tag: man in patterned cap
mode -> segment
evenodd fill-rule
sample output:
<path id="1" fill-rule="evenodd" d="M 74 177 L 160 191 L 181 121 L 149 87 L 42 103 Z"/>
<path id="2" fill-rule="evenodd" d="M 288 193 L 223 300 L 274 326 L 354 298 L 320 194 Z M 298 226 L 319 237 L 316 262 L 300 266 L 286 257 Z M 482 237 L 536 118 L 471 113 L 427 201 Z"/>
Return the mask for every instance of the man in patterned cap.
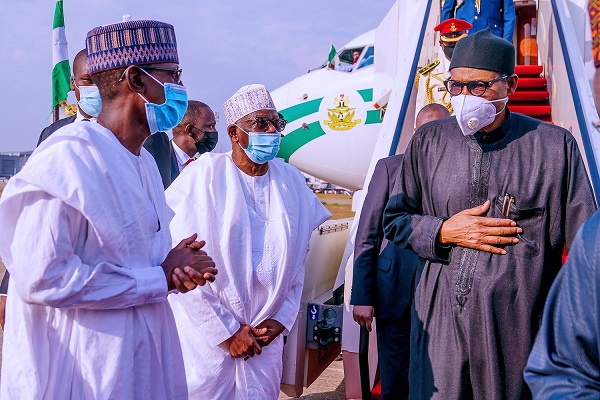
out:
<path id="1" fill-rule="evenodd" d="M 440 33 L 439 43 L 441 52 L 440 59 L 434 61 L 418 69 L 416 77 L 417 95 L 417 112 L 425 106 L 431 104 L 440 104 L 447 108 L 450 113 L 453 113 L 449 95 L 444 85 L 444 80 L 449 77 L 449 67 L 453 52 L 457 42 L 467 36 L 469 29 L 473 27 L 469 22 L 454 18 L 439 23 L 433 30 Z"/>
<path id="2" fill-rule="evenodd" d="M 233 150 L 225 154 L 207 154 L 186 167 L 166 191 L 167 202 L 176 214 L 170 226 L 174 241 L 196 232 L 206 240 L 206 250 L 220 267 L 219 278 L 215 283 L 187 293 L 170 295 L 169 300 L 175 316 L 183 350 L 190 399 L 278 399 L 282 369 L 283 335 L 290 331 L 297 317 L 302 292 L 305 260 L 312 231 L 331 216 L 306 185 L 303 175 L 295 168 L 279 159 L 275 159 L 285 121 L 279 117 L 269 93 L 263 85 L 249 85 L 243 87 L 224 103 L 223 109 Z"/>
<path id="3" fill-rule="evenodd" d="M 184 292 L 213 279 L 217 269 L 192 234 L 172 249 L 168 227 L 172 214 L 165 202 L 160 176 L 152 156 L 142 148 L 142 143 L 150 134 L 176 125 L 185 111 L 187 100 L 184 87 L 178 85 L 180 76 L 174 31 L 171 25 L 155 21 L 131 21 L 95 28 L 87 34 L 87 52 L 91 77 L 101 93 L 102 109 L 95 123 L 78 121 L 59 129 L 39 146 L 23 170 L 9 181 L 0 203 L 0 216 L 5 228 L 0 239 L 0 253 L 11 275 L 4 340 L 1 397 L 7 399 L 23 398 L 82 399 L 186 399 L 187 394 L 182 355 L 172 313 L 166 299 L 168 291 L 178 290 Z"/>

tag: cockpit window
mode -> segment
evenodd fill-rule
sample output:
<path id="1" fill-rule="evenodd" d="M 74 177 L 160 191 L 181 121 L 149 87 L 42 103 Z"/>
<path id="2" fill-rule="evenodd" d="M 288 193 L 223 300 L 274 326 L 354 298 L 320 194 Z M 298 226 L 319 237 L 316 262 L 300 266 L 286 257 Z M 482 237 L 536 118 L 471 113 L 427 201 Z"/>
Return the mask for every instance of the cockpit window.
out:
<path id="1" fill-rule="evenodd" d="M 364 47 L 359 47 L 357 48 L 351 48 L 343 50 L 339 55 L 339 63 L 335 67 L 336 70 L 345 71 L 349 72 L 353 70 L 361 55 L 363 51 Z"/>
<path id="2" fill-rule="evenodd" d="M 374 61 L 374 47 L 372 46 L 367 49 L 367 50 L 364 55 L 363 58 L 358 67 L 358 69 L 360 69 L 370 65 L 373 65 Z"/>

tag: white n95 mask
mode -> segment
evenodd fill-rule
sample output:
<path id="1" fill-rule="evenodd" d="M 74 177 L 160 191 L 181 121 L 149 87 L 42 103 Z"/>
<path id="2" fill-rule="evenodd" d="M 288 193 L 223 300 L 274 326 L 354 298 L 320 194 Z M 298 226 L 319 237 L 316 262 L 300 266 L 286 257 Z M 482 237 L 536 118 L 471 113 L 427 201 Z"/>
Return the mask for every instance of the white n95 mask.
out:
<path id="1" fill-rule="evenodd" d="M 460 94 L 452 97 L 451 101 L 458 123 L 463 135 L 468 136 L 473 134 L 492 123 L 497 115 L 501 113 L 505 108 L 508 97 L 491 101 L 480 97 Z M 495 102 L 504 102 L 504 107 L 498 112 L 496 112 Z"/>

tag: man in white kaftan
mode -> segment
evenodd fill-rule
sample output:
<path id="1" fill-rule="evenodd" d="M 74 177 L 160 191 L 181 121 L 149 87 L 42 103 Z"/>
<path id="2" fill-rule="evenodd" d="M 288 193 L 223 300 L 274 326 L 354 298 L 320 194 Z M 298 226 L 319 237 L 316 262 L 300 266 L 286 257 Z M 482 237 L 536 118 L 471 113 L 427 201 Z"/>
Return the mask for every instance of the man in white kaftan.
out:
<path id="1" fill-rule="evenodd" d="M 152 79 L 143 72 L 130 68 L 105 71 L 97 65 L 89 68 L 103 98 L 103 108 L 97 124 L 83 121 L 70 124 L 58 130 L 38 147 L 22 171 L 9 180 L 0 202 L 0 216 L 3 231 L 0 237 L 0 253 L 11 275 L 4 336 L 1 399 L 186 399 L 187 391 L 182 356 L 172 312 L 166 300 L 169 289 L 188 290 L 203 282 L 194 280 L 190 267 L 201 273 L 216 273 L 193 236 L 172 250 L 168 225 L 173 215 L 165 201 L 160 176 L 152 156 L 140 147 L 149 133 L 148 125 L 136 123 L 141 118 L 145 119 L 145 100 L 130 94 L 133 88 L 155 103 L 168 103 L 155 79 L 168 79 L 172 74 L 162 72 Z M 175 40 L 174 34 L 157 37 L 156 32 L 172 32 L 173 26 L 155 21 L 132 21 L 97 28 L 88 34 L 88 58 L 95 50 L 89 39 L 100 33 L 128 31 L 129 38 L 144 34 L 163 40 Z M 166 68 L 177 62 L 176 51 L 146 54 L 144 63 Z M 132 66 L 137 58 L 131 57 L 126 65 Z"/>
<path id="2" fill-rule="evenodd" d="M 252 85 L 237 93 L 238 100 L 255 106 L 233 114 L 225 107 L 229 135 L 232 141 L 233 151 L 225 154 L 208 154 L 191 164 L 166 191 L 167 203 L 176 212 L 170 228 L 175 241 L 193 231 L 206 241 L 205 249 L 219 267 L 219 279 L 214 283 L 184 294 L 169 295 L 169 300 L 175 316 L 183 352 L 190 399 L 278 399 L 282 370 L 283 334 L 292 329 L 299 310 L 308 244 L 312 231 L 331 216 L 307 186 L 303 175 L 295 168 L 273 157 L 277 152 L 281 130 L 286 123 L 278 117 L 267 90 L 261 85 Z M 277 138 L 271 145 L 262 145 L 264 158 L 247 150 L 260 146 L 236 126 L 246 124 L 251 133 Z M 254 327 L 253 333 L 258 344 L 236 352 L 233 342 L 245 327 Z M 249 121 L 238 121 L 245 116 Z"/>

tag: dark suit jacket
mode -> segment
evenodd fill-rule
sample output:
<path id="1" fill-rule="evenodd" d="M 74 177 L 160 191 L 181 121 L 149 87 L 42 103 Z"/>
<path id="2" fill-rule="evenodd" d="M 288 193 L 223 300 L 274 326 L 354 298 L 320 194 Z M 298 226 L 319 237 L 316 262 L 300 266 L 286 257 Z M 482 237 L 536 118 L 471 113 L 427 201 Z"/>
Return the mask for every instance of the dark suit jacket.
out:
<path id="1" fill-rule="evenodd" d="M 157 132 L 146 139 L 143 145 L 152 155 L 154 157 L 160 173 L 164 188 L 167 188 L 179 174 L 179 167 L 172 143 L 168 136 L 165 132 Z"/>
<path id="2" fill-rule="evenodd" d="M 416 270 L 420 262 L 419 257 L 412 251 L 403 249 L 384 239 L 383 224 L 383 212 L 393 190 L 396 176 L 401 164 L 403 155 L 398 155 L 379 160 L 375 168 L 363 206 L 355 239 L 355 255 L 352 293 L 350 303 L 354 305 L 369 305 L 374 307 L 375 316 L 383 320 L 397 320 L 408 315 L 407 311 L 411 306 L 413 295 L 413 284 Z"/>
<path id="3" fill-rule="evenodd" d="M 76 115 L 64 118 L 57 121 L 53 123 L 44 129 L 41 133 L 38 140 L 36 147 L 38 146 L 53 133 L 60 128 L 74 122 L 76 119 Z"/>
<path id="4" fill-rule="evenodd" d="M 57 121 L 51 124 L 42 131 L 39 137 L 36 147 L 40 145 L 44 140 L 57 130 L 64 126 L 68 125 L 76 120 L 76 115 L 64 118 Z M 7 294 L 9 278 L 10 275 L 8 271 L 6 271 L 0 284 L 0 294 Z"/>

